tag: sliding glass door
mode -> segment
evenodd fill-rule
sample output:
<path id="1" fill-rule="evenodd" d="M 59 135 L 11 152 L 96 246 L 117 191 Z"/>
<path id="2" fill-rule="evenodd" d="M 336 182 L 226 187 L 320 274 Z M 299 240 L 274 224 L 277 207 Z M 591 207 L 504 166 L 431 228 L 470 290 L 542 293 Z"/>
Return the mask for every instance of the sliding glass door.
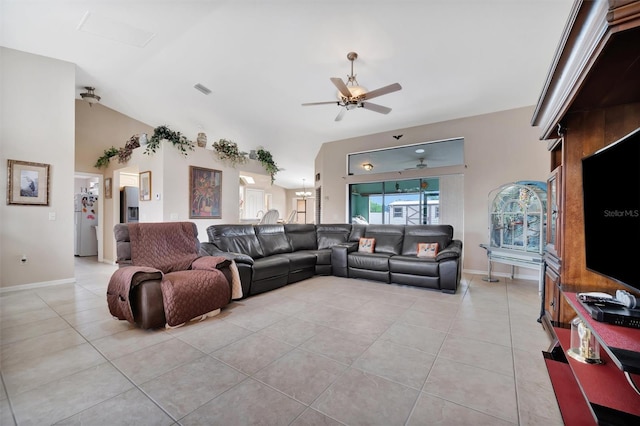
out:
<path id="1" fill-rule="evenodd" d="M 440 224 L 440 178 L 436 177 L 427 178 L 353 184 L 349 185 L 351 223 L 388 224 Z"/>

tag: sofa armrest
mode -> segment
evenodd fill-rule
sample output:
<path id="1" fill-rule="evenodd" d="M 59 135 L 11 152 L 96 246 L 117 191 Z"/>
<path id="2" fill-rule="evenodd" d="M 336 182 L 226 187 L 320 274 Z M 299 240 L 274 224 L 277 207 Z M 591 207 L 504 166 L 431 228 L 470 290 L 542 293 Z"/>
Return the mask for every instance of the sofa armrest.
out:
<path id="1" fill-rule="evenodd" d="M 442 250 L 437 253 L 435 260 L 439 261 L 447 259 L 458 258 L 462 255 L 462 242 L 459 240 L 452 240 L 450 244 Z"/>
<path id="2" fill-rule="evenodd" d="M 352 243 L 343 243 L 337 244 L 331 247 L 331 260 L 332 272 L 334 276 L 344 277 L 348 277 L 348 254 L 357 250 L 358 248 L 358 243 Z"/>
<path id="3" fill-rule="evenodd" d="M 236 264 L 242 264 L 253 265 L 254 261 L 250 256 L 241 253 L 221 251 L 218 247 L 211 243 L 207 242 L 203 242 L 201 245 L 201 251 L 206 252 L 202 255 L 211 256 L 216 256 L 223 257 L 226 259 L 232 260 L 236 262 Z"/>

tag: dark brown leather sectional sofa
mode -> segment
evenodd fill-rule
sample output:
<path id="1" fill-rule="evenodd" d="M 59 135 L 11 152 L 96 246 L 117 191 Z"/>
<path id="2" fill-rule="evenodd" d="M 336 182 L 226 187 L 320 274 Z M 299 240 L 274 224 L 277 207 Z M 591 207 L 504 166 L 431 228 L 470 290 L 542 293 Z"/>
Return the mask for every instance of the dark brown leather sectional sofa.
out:
<path id="1" fill-rule="evenodd" d="M 389 283 L 405 284 L 439 290 L 448 293 L 455 293 L 460 282 L 462 241 L 453 239 L 453 228 L 449 225 L 398 225 L 304 224 L 275 224 L 271 225 L 213 225 L 207 228 L 209 241 L 201 243 L 201 248 L 212 256 L 223 256 L 235 260 L 240 276 L 244 297 L 261 293 L 309 278 L 316 274 L 368 279 Z M 417 257 L 417 243 L 435 243 L 439 244 L 440 250 L 434 259 Z M 371 253 L 358 252 L 359 238 L 375 238 L 375 251 Z"/>

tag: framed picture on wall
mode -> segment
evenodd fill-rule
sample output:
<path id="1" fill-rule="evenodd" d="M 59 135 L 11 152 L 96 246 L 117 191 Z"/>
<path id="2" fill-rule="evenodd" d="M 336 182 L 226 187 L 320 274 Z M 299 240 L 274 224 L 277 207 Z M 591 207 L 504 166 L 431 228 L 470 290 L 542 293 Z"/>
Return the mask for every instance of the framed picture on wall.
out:
<path id="1" fill-rule="evenodd" d="M 50 168 L 50 164 L 36 163 L 8 159 L 8 165 L 7 194 L 7 204 L 22 205 L 32 205 L 49 206 L 49 193 L 50 179 L 49 174 Z"/>
<path id="2" fill-rule="evenodd" d="M 189 180 L 190 208 L 190 218 L 220 219 L 221 217 L 222 171 L 198 167 L 194 166 L 190 166 Z"/>
<path id="3" fill-rule="evenodd" d="M 152 189 L 151 180 L 151 171 L 147 171 L 139 173 L 139 191 L 140 201 L 147 201 L 151 200 Z"/>
<path id="4" fill-rule="evenodd" d="M 105 178 L 104 183 L 104 198 L 107 199 L 111 199 L 112 197 L 112 178 Z"/>

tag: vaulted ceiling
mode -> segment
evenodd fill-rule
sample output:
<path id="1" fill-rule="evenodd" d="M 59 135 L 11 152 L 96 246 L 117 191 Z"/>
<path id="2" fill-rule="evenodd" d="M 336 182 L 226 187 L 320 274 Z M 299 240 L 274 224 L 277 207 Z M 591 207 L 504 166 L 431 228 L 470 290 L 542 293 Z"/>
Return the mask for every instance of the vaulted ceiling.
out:
<path id="1" fill-rule="evenodd" d="M 572 0 L 211 0 L 94 0 L 76 1 L 54 0 L 0 0 L 0 45 L 77 64 L 77 98 L 85 86 L 94 86 L 104 105 L 153 126 L 165 124 L 195 140 L 197 132 L 206 131 L 210 142 L 223 138 L 232 139 L 245 152 L 263 145 L 284 170 L 277 175 L 277 183 L 288 188 L 300 187 L 303 178 L 312 183 L 314 159 L 322 143 L 347 138 L 535 104 L 571 8 Z M 334 121 L 340 107 L 333 105 L 301 107 L 301 103 L 336 100 L 336 90 L 329 77 L 347 78 L 351 68 L 346 56 L 351 50 L 360 54 L 353 67 L 359 83 L 369 91 L 398 81 L 404 89 L 378 98 L 374 102 L 393 109 L 387 116 L 360 108 L 346 112 L 343 121 Z M 211 90 L 209 96 L 195 90 L 196 83 Z"/>

